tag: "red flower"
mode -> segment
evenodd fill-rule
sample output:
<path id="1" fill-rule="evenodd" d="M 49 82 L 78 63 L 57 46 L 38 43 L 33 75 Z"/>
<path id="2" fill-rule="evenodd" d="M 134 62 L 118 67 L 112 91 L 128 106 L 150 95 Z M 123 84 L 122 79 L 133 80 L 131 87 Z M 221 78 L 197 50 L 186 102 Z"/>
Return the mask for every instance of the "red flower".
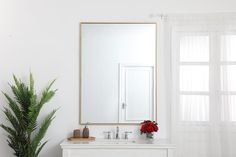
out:
<path id="1" fill-rule="evenodd" d="M 157 132 L 158 130 L 158 126 L 156 125 L 154 125 L 154 131 Z"/>
<path id="2" fill-rule="evenodd" d="M 147 132 L 150 133 L 154 132 L 154 129 L 150 124 L 147 128 Z"/>
<path id="3" fill-rule="evenodd" d="M 146 132 L 146 126 L 144 125 L 143 124 L 140 130 L 143 134 L 144 133 Z"/>
<path id="4" fill-rule="evenodd" d="M 156 122 L 155 121 L 145 120 L 145 121 L 141 123 L 141 126 L 140 130 L 141 134 L 144 133 L 148 133 L 157 132 L 159 129 Z"/>

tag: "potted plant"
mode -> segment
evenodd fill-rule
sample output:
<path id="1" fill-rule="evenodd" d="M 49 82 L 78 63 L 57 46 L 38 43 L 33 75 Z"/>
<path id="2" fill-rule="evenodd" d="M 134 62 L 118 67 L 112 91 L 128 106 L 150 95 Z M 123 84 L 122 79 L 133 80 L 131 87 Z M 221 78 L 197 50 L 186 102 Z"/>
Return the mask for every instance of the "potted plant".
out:
<path id="1" fill-rule="evenodd" d="M 10 147 L 14 150 L 14 155 L 18 157 L 37 157 L 42 149 L 48 141 L 41 142 L 46 133 L 54 117 L 56 110 L 51 111 L 44 119 L 40 124 L 37 120 L 40 112 L 45 103 L 48 103 L 55 94 L 56 90 L 50 90 L 55 80 L 51 82 L 47 88 L 42 92 L 40 96 L 35 93 L 33 76 L 30 73 L 29 85 L 27 85 L 13 75 L 14 81 L 14 85 L 9 84 L 14 96 L 12 97 L 7 94 L 3 92 L 3 93 L 7 100 L 8 107 L 4 107 L 3 111 L 9 123 L 7 124 L 0 124 L 0 127 L 7 132 L 7 142 Z"/>
<path id="2" fill-rule="evenodd" d="M 146 120 L 141 123 L 141 128 L 140 130 L 141 134 L 146 134 L 146 138 L 149 139 L 153 139 L 153 133 L 158 131 L 159 130 L 158 125 L 155 121 Z"/>

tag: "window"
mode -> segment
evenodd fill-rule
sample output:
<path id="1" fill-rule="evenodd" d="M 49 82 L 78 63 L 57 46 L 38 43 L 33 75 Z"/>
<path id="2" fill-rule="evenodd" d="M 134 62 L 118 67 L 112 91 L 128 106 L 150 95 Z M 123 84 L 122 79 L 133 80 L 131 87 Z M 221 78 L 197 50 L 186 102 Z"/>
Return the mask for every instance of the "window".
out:
<path id="1" fill-rule="evenodd" d="M 232 34 L 221 35 L 220 40 L 221 40 L 220 44 L 221 48 L 221 53 L 220 57 L 221 63 L 220 61 L 221 75 L 221 119 L 224 121 L 236 121 L 236 35 Z"/>
<path id="2" fill-rule="evenodd" d="M 211 32 L 179 32 L 176 33 L 174 50 L 178 51 L 174 55 L 174 66 L 173 66 L 175 82 L 174 82 L 177 99 L 176 97 L 177 102 L 178 114 L 179 120 L 183 122 L 207 122 L 219 120 L 222 121 L 236 121 L 236 34 L 229 33 Z"/>
<path id="3" fill-rule="evenodd" d="M 179 42 L 179 82 L 180 100 L 179 98 L 180 112 L 181 112 L 180 117 L 182 121 L 209 121 L 209 35 L 205 34 L 199 34 L 186 33 L 180 35 Z"/>

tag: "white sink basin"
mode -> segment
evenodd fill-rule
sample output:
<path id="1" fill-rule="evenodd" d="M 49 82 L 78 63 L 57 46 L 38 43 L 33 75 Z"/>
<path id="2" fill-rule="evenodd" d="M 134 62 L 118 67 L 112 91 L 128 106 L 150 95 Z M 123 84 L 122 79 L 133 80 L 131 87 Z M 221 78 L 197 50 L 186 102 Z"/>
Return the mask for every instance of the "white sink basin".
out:
<path id="1" fill-rule="evenodd" d="M 134 144 L 137 142 L 134 140 L 112 140 L 106 139 L 108 140 L 97 140 L 92 143 L 101 144 L 107 145 L 108 143 L 108 145 L 111 144 Z"/>

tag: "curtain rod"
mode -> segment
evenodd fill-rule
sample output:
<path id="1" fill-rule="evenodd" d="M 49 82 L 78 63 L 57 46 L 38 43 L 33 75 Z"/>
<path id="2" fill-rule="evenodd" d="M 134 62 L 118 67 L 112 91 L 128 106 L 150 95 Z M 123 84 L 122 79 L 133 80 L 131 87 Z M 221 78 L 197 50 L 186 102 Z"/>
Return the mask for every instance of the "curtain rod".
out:
<path id="1" fill-rule="evenodd" d="M 205 18 L 205 16 L 210 17 L 216 17 L 214 16 L 220 17 L 218 16 L 225 17 L 236 17 L 236 12 L 225 12 L 219 13 L 221 12 L 217 12 L 215 13 L 151 13 L 149 16 L 154 18 L 157 17 L 163 18 L 168 17 L 177 17 L 175 16 L 179 17 L 183 16 L 184 17 L 189 16 L 196 17 L 200 17 L 204 16 Z"/>

